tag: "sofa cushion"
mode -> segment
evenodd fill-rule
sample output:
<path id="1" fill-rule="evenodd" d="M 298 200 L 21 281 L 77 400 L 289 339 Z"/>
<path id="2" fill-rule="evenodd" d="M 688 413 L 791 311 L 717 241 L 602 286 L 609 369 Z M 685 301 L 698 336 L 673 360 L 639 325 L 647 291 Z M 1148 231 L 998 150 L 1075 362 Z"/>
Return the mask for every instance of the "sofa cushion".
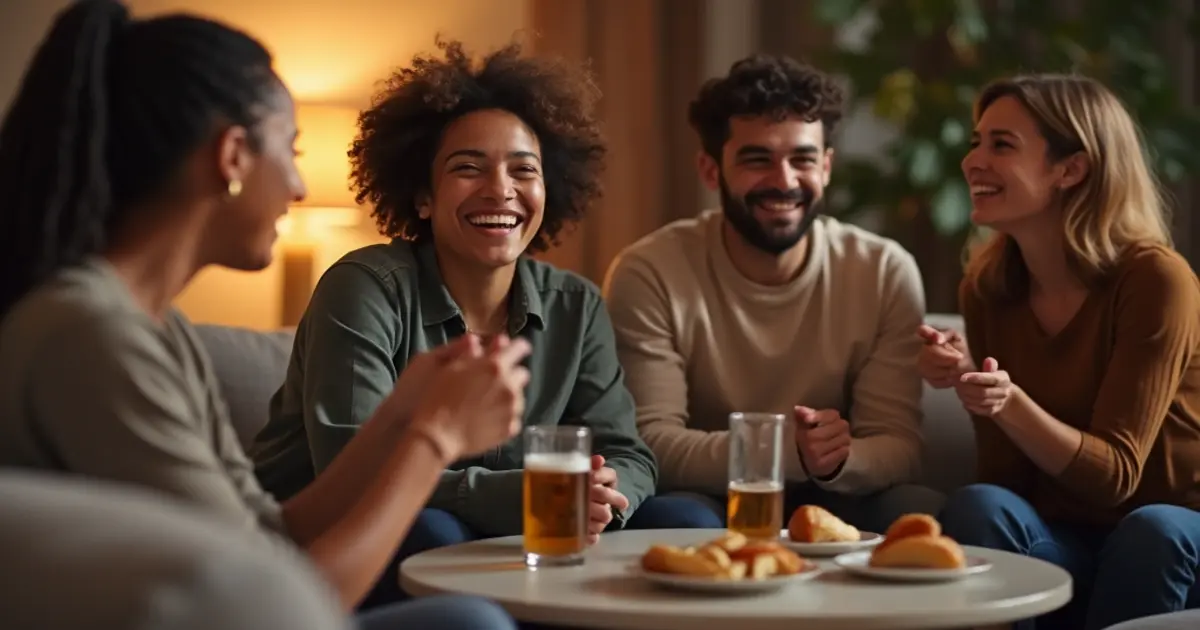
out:
<path id="1" fill-rule="evenodd" d="M 214 325 L 196 325 L 198 337 L 207 349 L 229 410 L 230 418 L 244 448 L 248 449 L 256 434 L 266 423 L 270 398 L 283 383 L 294 339 L 294 332 L 286 330 L 263 332 L 242 328 Z"/>

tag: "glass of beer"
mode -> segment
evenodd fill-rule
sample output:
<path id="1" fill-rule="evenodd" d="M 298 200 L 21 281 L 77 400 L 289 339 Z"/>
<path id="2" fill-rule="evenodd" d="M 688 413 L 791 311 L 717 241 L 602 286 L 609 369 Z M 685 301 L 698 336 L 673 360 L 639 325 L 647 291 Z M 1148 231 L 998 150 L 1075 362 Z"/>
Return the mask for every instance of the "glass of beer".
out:
<path id="1" fill-rule="evenodd" d="M 727 517 L 729 530 L 740 533 L 751 539 L 764 540 L 777 540 L 783 528 L 783 509 L 782 447 L 785 416 L 781 414 L 751 413 L 734 413 L 729 416 L 730 446 Z"/>
<path id="2" fill-rule="evenodd" d="M 591 434 L 587 428 L 572 426 L 529 426 L 524 429 L 523 524 L 525 562 L 528 567 L 579 565 L 583 563 L 586 544 L 588 496 L 591 473 Z"/>

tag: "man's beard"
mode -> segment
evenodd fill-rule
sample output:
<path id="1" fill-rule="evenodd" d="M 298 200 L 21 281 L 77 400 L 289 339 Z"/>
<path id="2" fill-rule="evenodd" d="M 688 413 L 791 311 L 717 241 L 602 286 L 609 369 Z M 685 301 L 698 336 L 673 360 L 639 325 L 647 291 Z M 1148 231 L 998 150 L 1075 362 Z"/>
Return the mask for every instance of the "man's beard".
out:
<path id="1" fill-rule="evenodd" d="M 820 213 L 820 202 L 811 191 L 801 188 L 786 190 L 771 189 L 754 191 L 739 199 L 734 197 L 729 190 L 723 176 L 720 179 L 720 200 L 725 217 L 742 238 L 750 245 L 760 250 L 773 255 L 779 255 L 789 250 L 803 239 Z M 773 231 L 761 224 L 754 215 L 754 205 L 762 201 L 783 201 L 800 202 L 805 213 L 796 228 L 784 232 Z"/>

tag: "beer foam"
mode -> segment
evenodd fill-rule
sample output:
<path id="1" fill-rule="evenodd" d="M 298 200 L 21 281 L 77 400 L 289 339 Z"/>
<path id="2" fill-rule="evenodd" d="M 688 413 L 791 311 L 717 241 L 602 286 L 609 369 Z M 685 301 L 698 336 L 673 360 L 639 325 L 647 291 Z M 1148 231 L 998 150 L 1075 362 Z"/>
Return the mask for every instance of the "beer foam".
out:
<path id="1" fill-rule="evenodd" d="M 729 490 L 733 490 L 745 493 L 769 493 L 782 491 L 784 486 L 781 482 L 768 481 L 746 482 L 735 481 L 737 482 L 730 482 L 728 486 Z"/>
<path id="2" fill-rule="evenodd" d="M 591 457 L 582 453 L 536 453 L 526 455 L 524 459 L 525 468 L 539 471 L 572 473 L 591 472 Z"/>

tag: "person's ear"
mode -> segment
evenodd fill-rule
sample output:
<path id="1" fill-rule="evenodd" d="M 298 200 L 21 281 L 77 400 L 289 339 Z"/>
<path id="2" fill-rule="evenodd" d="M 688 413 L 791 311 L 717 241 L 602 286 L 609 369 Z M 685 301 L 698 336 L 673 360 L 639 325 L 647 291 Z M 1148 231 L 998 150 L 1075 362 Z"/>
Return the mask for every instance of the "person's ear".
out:
<path id="1" fill-rule="evenodd" d="M 1090 169 L 1090 163 L 1085 153 L 1081 151 L 1079 151 L 1064 159 L 1059 164 L 1061 171 L 1058 179 L 1057 186 L 1060 190 L 1065 191 L 1070 189 L 1081 183 L 1088 176 Z"/>
<path id="2" fill-rule="evenodd" d="M 697 170 L 703 184 L 709 189 L 714 191 L 719 190 L 720 184 L 720 164 L 710 155 L 702 150 L 697 153 Z"/>
<path id="3" fill-rule="evenodd" d="M 255 154 L 250 145 L 249 131 L 244 127 L 239 125 L 232 125 L 224 130 L 219 136 L 217 142 L 217 169 L 224 182 L 229 196 L 237 196 L 241 191 L 243 183 L 248 177 L 255 160 Z"/>
<path id="4" fill-rule="evenodd" d="M 427 220 L 431 219 L 432 211 L 432 196 L 427 192 L 423 191 L 416 196 L 416 208 L 420 219 Z"/>
<path id="5" fill-rule="evenodd" d="M 825 149 L 822 156 L 822 186 L 828 186 L 830 182 L 833 162 L 834 160 L 834 149 L 831 147 Z"/>

